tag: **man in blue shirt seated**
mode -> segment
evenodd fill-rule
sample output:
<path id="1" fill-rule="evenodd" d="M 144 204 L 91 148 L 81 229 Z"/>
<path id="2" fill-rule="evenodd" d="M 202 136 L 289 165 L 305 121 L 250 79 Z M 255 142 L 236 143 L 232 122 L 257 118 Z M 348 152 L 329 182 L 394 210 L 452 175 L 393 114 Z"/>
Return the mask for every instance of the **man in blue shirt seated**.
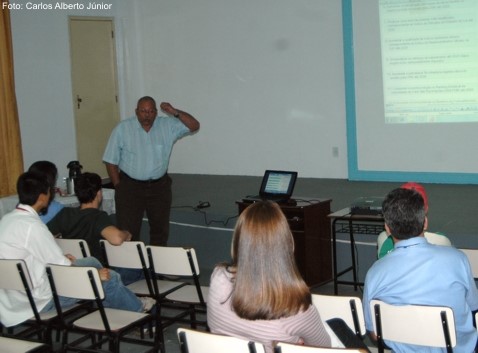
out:
<path id="1" fill-rule="evenodd" d="M 370 308 L 371 299 L 377 299 L 393 305 L 404 305 L 408 304 L 444 306 L 451 307 L 454 313 L 457 338 L 457 345 L 454 349 L 455 352 L 474 352 L 477 344 L 478 334 L 473 324 L 472 311 L 478 310 L 478 292 L 472 274 L 469 262 L 465 254 L 453 247 L 432 245 L 423 236 L 428 223 L 423 199 L 419 193 L 414 190 L 399 188 L 390 192 L 385 199 L 383 205 L 383 214 L 387 233 L 391 235 L 395 244 L 394 251 L 375 262 L 366 275 L 363 300 L 364 312 L 366 327 L 374 339 L 372 314 Z M 424 347 L 401 344 L 396 342 L 386 341 L 385 343 L 395 352 L 411 352 L 424 351 Z M 426 352 L 443 352 L 438 348 L 428 348 Z"/>
<path id="2" fill-rule="evenodd" d="M 377 250 L 378 258 L 382 258 L 394 249 L 394 242 L 392 236 L 383 231 L 379 235 L 377 239 Z M 440 233 L 424 232 L 424 236 L 429 243 L 439 245 L 448 246 L 452 246 L 451 241 L 444 235 Z M 417 183 L 413 182 L 408 182 L 399 187 L 406 189 L 416 190 L 422 197 L 424 201 L 425 210 L 428 216 L 428 197 L 426 193 L 425 188 L 421 185 Z"/>

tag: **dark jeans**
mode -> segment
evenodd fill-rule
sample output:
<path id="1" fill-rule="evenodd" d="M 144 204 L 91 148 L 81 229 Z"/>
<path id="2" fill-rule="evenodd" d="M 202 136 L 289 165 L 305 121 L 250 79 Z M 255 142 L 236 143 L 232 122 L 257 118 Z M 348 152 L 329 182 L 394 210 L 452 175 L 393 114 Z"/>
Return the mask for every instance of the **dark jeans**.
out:
<path id="1" fill-rule="evenodd" d="M 136 241 L 140 240 L 140 233 L 143 217 L 145 213 L 148 219 L 150 230 L 150 238 L 149 245 L 155 245 L 166 246 L 169 234 L 169 225 L 170 211 L 172 200 L 171 179 L 167 174 L 157 181 L 149 182 L 143 182 L 132 179 L 123 173 L 120 173 L 120 183 L 116 186 L 115 197 L 117 223 L 119 228 L 130 231 L 132 235 L 132 240 Z"/>

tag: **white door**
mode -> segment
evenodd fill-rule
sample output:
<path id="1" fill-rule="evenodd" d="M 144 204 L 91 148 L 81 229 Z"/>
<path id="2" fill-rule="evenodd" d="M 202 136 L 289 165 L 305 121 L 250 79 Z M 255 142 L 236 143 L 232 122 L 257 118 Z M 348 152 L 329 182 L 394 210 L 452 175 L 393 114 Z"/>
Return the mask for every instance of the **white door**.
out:
<path id="1" fill-rule="evenodd" d="M 104 164 L 102 162 L 102 156 L 110 134 L 113 128 L 119 121 L 119 116 L 116 71 L 116 60 L 114 40 L 114 24 L 112 19 L 84 17 L 73 17 L 69 18 L 70 26 L 70 32 L 73 96 L 75 116 L 78 159 L 83 167 L 83 171 L 94 172 L 103 177 L 107 176 Z"/>

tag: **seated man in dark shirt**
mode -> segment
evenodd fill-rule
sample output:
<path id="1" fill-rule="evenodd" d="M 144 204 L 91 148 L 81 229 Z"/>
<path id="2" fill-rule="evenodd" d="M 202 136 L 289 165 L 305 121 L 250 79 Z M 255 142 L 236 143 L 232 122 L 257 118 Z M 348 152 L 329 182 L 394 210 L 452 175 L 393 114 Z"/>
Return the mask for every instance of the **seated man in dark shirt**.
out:
<path id="1" fill-rule="evenodd" d="M 80 208 L 73 208 L 67 207 L 62 209 L 47 225 L 53 235 L 57 235 L 61 234 L 61 238 L 72 239 L 84 239 L 88 244 L 92 256 L 96 258 L 105 266 L 105 260 L 100 245 L 100 240 L 104 239 L 113 245 L 120 245 L 125 241 L 131 241 L 131 232 L 120 230 L 115 226 L 107 213 L 99 209 L 102 201 L 102 182 L 101 178 L 98 174 L 85 172 L 76 179 L 75 186 L 75 193 L 80 203 Z M 143 277 L 141 270 L 135 270 L 119 268 L 114 269 L 120 274 L 124 284 L 127 285 Z"/>

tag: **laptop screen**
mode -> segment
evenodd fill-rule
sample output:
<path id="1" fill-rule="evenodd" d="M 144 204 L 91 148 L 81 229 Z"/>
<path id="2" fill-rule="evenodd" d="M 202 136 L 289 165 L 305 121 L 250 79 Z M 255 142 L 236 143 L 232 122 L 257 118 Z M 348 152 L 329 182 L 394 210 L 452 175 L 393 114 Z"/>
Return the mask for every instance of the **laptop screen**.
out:
<path id="1" fill-rule="evenodd" d="M 265 174 L 262 181 L 260 192 L 261 195 L 286 195 L 291 196 L 296 180 L 297 176 L 297 172 L 284 171 L 266 170 Z"/>

